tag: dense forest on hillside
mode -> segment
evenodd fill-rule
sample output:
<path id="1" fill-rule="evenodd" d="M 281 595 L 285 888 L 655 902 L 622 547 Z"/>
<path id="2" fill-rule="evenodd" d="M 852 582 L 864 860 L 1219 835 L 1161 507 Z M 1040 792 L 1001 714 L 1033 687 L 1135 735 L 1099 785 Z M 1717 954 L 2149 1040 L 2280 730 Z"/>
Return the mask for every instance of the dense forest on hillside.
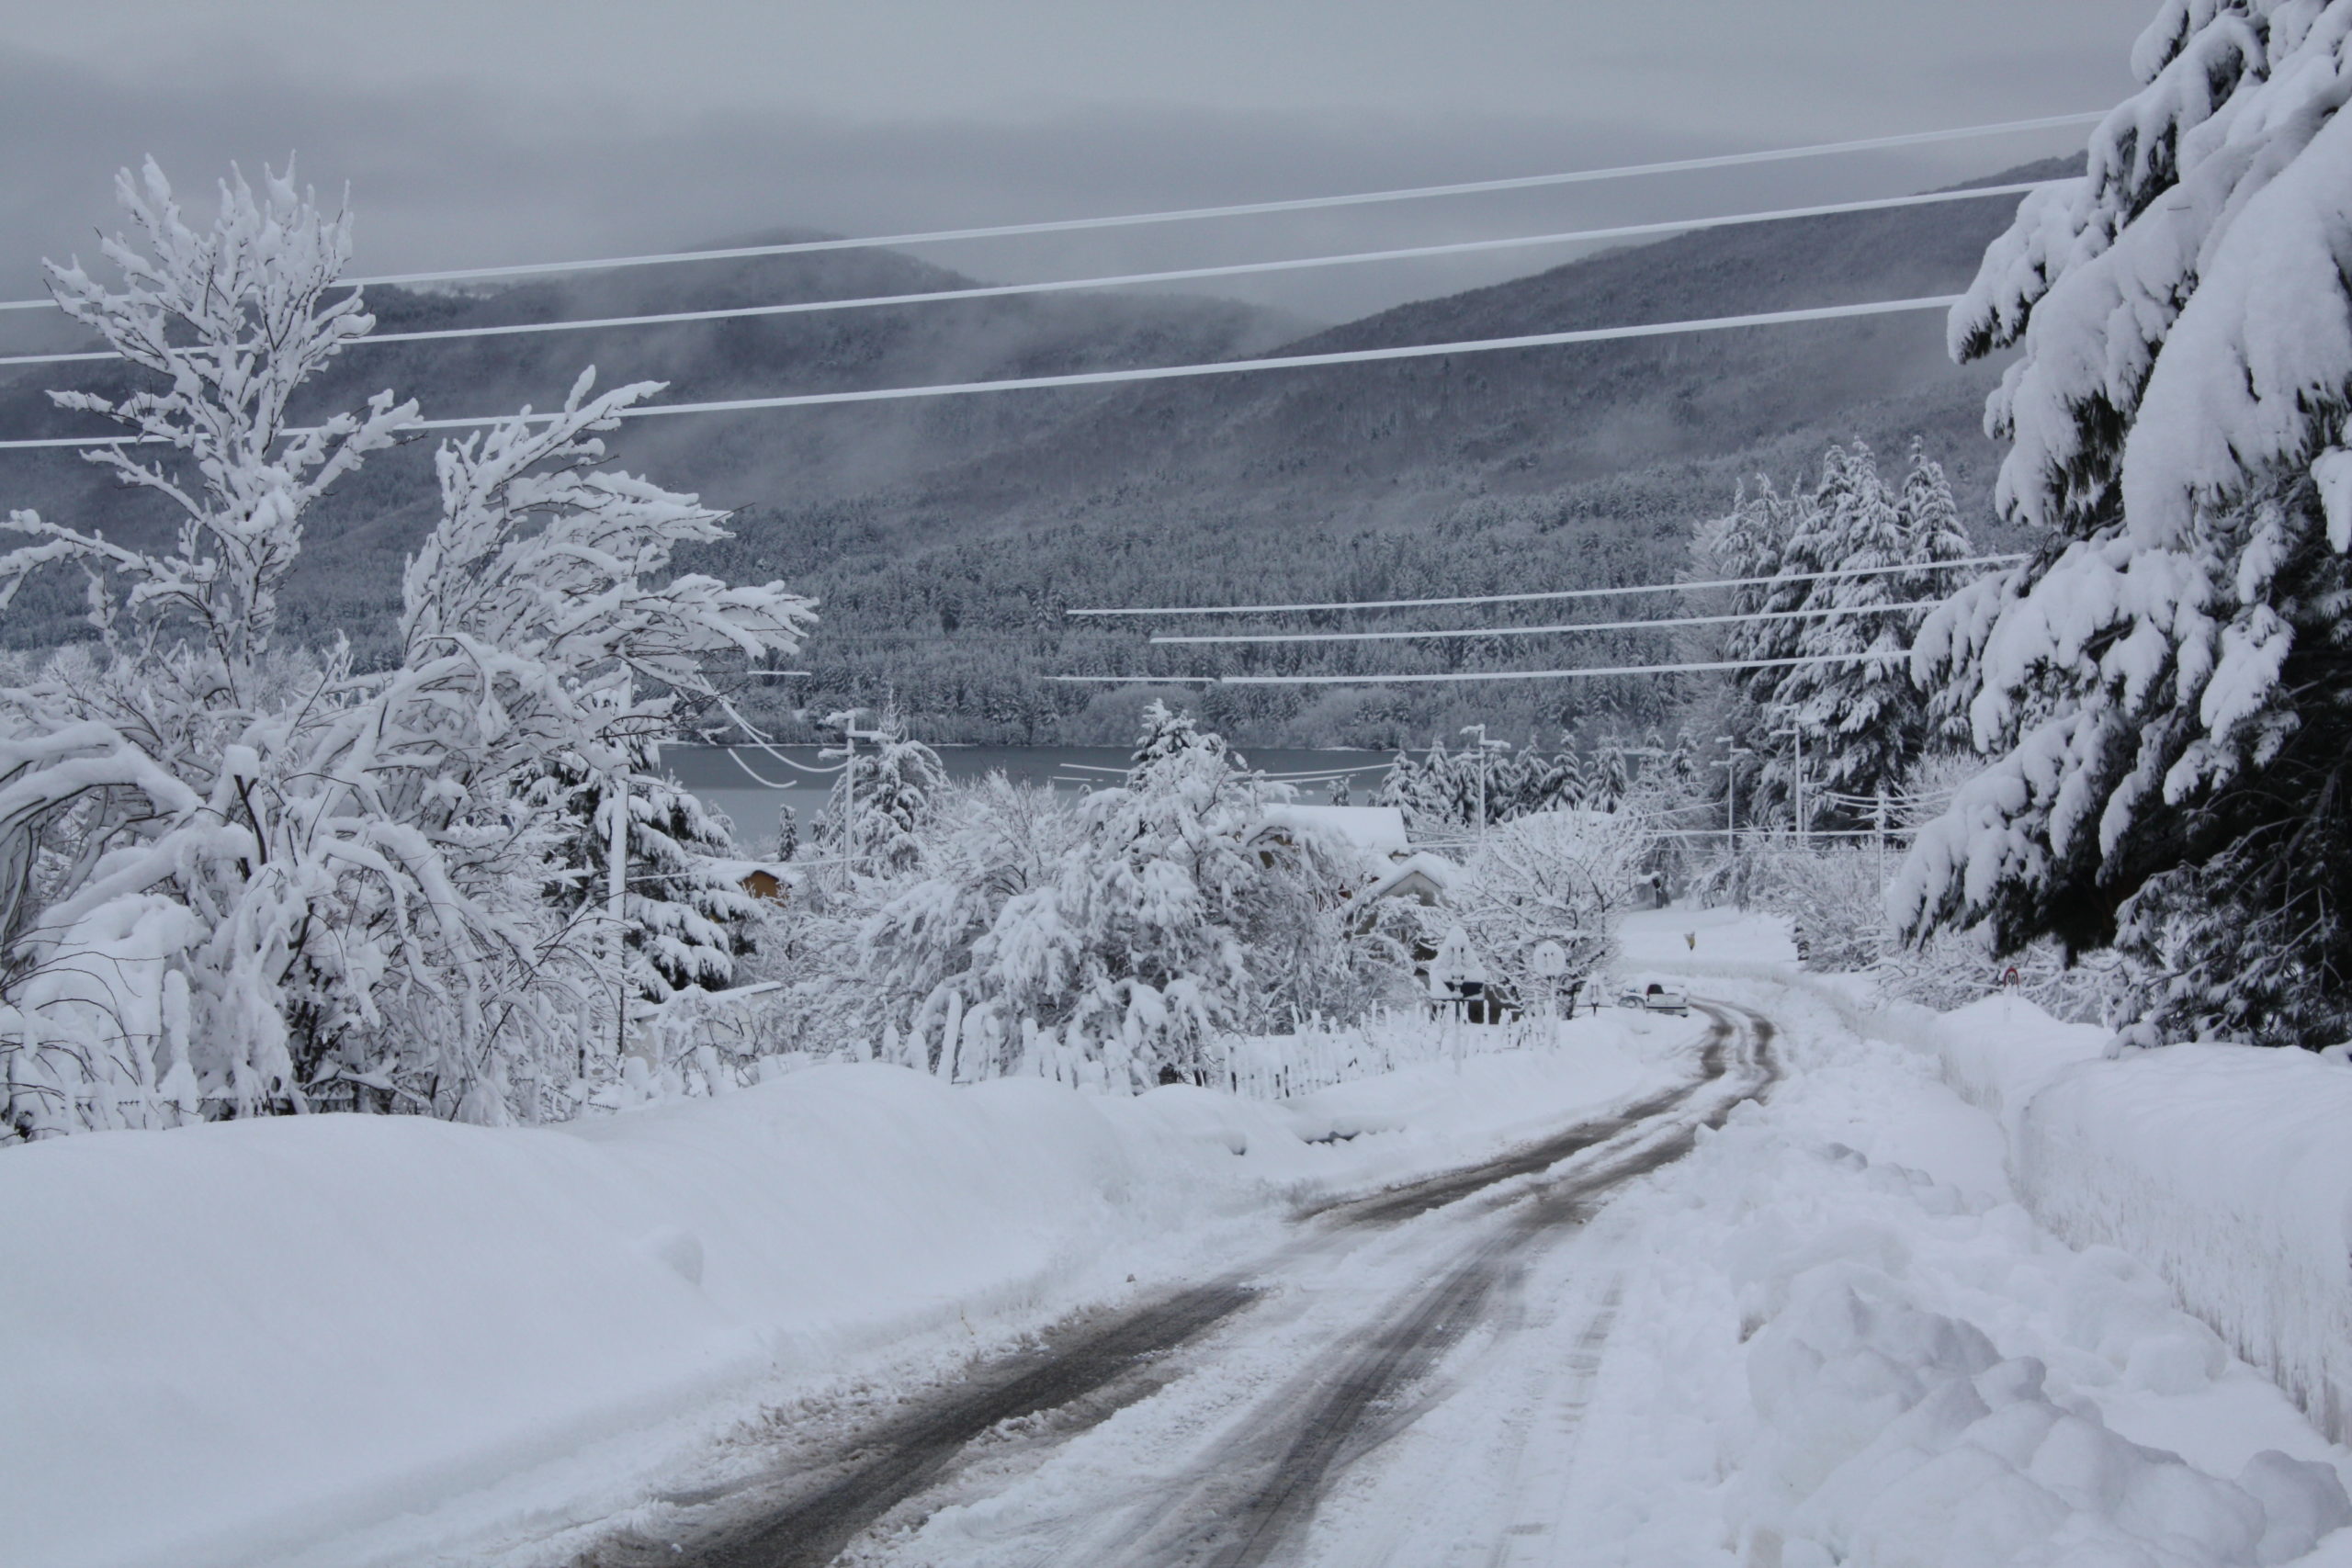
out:
<path id="1" fill-rule="evenodd" d="M 922 732 L 941 739 L 1089 741 L 1125 734 L 1139 694 L 1050 681 L 1058 674 L 1442 671 L 1651 662 L 1671 650 L 1657 633 L 1239 650 L 1151 649 L 1134 623 L 1071 622 L 1068 608 L 1458 594 L 1659 581 L 1681 569 L 1693 524 L 1728 509 L 1737 483 L 1762 473 L 1789 487 L 1833 440 L 1897 454 L 1915 434 L 1948 468 L 1971 526 L 1987 535 L 1993 448 L 1981 433 L 1981 404 L 1998 367 L 1951 365 L 1935 313 L 1197 381 L 640 422 L 613 438 L 625 464 L 737 510 L 734 538 L 704 558 L 729 576 L 778 574 L 823 603 L 823 621 L 800 661 L 814 676 L 747 691 L 745 703 L 788 737 L 808 733 L 795 715 L 894 697 Z M 351 349 L 307 396 L 341 408 L 388 384 L 437 415 L 554 401 L 589 364 L 604 384 L 660 378 L 674 400 L 967 379 L 1482 336 L 1922 294 L 1959 287 L 2013 203 L 1999 199 L 1710 231 L 1595 255 L 1522 278 L 1307 333 L 1297 320 L 1221 300 L 1136 294 L 1071 295 Z M 369 291 L 381 333 L 959 288 L 967 278 L 891 252 L 839 252 L 456 292 Z M 1238 739 L 1382 746 L 1425 742 L 1473 716 L 1530 728 L 1643 728 L 1677 702 L 1672 684 L 1647 679 L 1385 688 L 1214 688 L 1193 699 Z M 322 507 L 288 597 L 296 636 L 348 635 L 363 665 L 385 659 L 401 563 L 434 512 L 429 443 L 375 457 Z M 6 499 L 135 539 L 157 525 L 68 453 L 0 454 Z M 119 371 L 34 367 L 0 385 L 0 421 L 27 433 L 80 429 L 40 395 L 47 385 L 120 386 Z M 80 594 L 62 579 L 17 601 L 0 637 L 22 648 L 79 636 Z M 1394 615 L 1349 624 L 1474 626 L 1562 618 L 1540 604 L 1410 623 Z M 1223 629 L 1307 630 L 1331 618 L 1276 617 Z"/>

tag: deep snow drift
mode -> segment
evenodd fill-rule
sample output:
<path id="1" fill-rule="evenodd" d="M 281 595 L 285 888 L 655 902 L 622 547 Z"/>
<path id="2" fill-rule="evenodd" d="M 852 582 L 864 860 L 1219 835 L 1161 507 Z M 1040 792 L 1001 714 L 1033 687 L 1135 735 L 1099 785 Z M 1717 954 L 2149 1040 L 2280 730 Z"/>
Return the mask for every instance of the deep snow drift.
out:
<path id="1" fill-rule="evenodd" d="M 1075 1309 L 1230 1263 L 1276 1235 L 1293 1201 L 1464 1162 L 1689 1071 L 1673 1055 L 1697 1025 L 1610 1015 L 1562 1026 L 1557 1047 L 1441 1064 L 1323 1091 L 1281 1109 L 1182 1087 L 1114 1100 L 1032 1080 L 950 1089 L 912 1071 L 880 1066 L 818 1067 L 759 1088 L 558 1128 L 488 1130 L 419 1118 L 323 1116 L 75 1137 L 8 1152 L 0 1169 L 0 1329 L 9 1348 L 10 1412 L 0 1427 L 0 1509 L 9 1552 L 42 1565 L 237 1562 L 404 1561 L 528 1518 L 534 1529 L 597 1516 L 631 1485 L 753 1409 L 886 1361 L 964 1357 Z"/>
<path id="2" fill-rule="evenodd" d="M 1937 1082 L 1938 1062 L 1924 1051 L 1856 1037 L 1806 988 L 1725 982 L 1781 1019 L 1792 1071 L 1766 1105 L 1743 1107 L 1691 1156 L 1620 1201 L 1611 1218 L 1640 1257 L 1583 1422 L 1589 1433 L 1569 1482 L 1581 1563 L 1935 1564 L 1954 1568 L 2058 1562 L 2160 1568 L 2296 1562 L 2351 1517 L 2352 1454 L 2318 1436 L 2280 1392 L 2180 1308 L 2148 1265 L 2109 1246 L 2073 1250 L 2034 1224 L 2008 1186 L 2000 1128 Z"/>
<path id="3" fill-rule="evenodd" d="M 2318 1426 L 2341 1440 L 2352 1427 L 2352 1154 L 2343 1132 L 2352 1122 L 2352 1074 L 2341 1061 L 2294 1050 L 2195 1043 L 2105 1056 L 2106 1031 L 2058 1022 L 2026 1002 L 1996 997 L 1938 1020 L 1935 1041 L 1947 1081 L 2002 1120 L 2018 1191 L 2038 1219 L 2075 1244 L 2124 1247 L 2159 1272 L 2186 1303 L 2291 1393 Z"/>

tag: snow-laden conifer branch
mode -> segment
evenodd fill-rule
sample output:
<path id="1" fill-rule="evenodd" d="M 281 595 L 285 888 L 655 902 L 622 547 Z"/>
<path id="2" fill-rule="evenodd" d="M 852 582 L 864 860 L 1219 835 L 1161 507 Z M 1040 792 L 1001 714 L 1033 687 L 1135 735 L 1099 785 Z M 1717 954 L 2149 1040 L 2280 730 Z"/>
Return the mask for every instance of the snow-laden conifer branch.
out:
<path id="1" fill-rule="evenodd" d="M 2340 114 L 2352 77 L 2352 5 L 2341 0 L 2168 0 L 2134 51 L 2142 87 L 2095 131 L 2082 179 L 2028 197 L 1952 318 L 1952 344 L 1962 355 L 2021 347 L 1987 408 L 1989 427 L 2014 439 L 1996 492 L 2011 521 L 2046 534 L 2033 562 L 1962 594 L 1923 629 L 1916 670 L 1996 761 L 1922 837 L 1894 900 L 1908 929 L 1990 919 L 2006 944 L 2051 931 L 2079 947 L 2120 940 L 2177 979 L 2145 1001 L 2163 1028 L 2253 1032 L 2270 1040 L 2339 1038 L 2352 1020 L 2352 934 L 2331 891 L 2352 859 L 2352 800 L 2342 786 L 2352 659 L 2345 627 L 2352 515 L 2342 482 L 2352 380 L 2352 124 Z"/>

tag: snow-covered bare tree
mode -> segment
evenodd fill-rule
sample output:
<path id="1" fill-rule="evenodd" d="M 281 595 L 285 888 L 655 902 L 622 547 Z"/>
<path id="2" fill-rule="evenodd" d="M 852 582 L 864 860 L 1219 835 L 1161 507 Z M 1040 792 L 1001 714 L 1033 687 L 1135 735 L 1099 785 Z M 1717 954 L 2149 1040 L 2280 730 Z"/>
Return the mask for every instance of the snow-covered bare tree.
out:
<path id="1" fill-rule="evenodd" d="M 1358 999 L 1367 992 L 1366 956 L 1385 944 L 1352 941 L 1344 896 L 1359 877 L 1320 839 L 1273 829 L 1265 809 L 1292 793 L 1245 771 L 1217 736 L 1202 733 L 1136 765 L 1124 786 L 1091 792 L 1069 818 L 1061 842 L 1040 822 L 997 801 L 961 824 L 917 879 L 865 925 L 860 944 L 872 957 L 874 988 L 911 1010 L 900 1026 L 922 1065 L 963 1077 L 1005 1070 L 1023 1049 L 1052 1049 L 1091 1063 L 1114 1085 L 1148 1084 L 1162 1072 L 1200 1072 L 1220 1031 L 1272 1027 L 1298 1013 Z"/>
<path id="2" fill-rule="evenodd" d="M 2029 565 L 1970 590 L 1929 622 L 1917 649 L 1923 680 L 1960 686 L 1975 743 L 1998 759 L 1922 837 L 1897 892 L 1895 910 L 1908 931 L 1987 919 L 2004 949 L 2049 932 L 2077 951 L 2120 942 L 2162 975 L 2142 1004 L 2164 1030 L 2318 1043 L 2352 1033 L 2352 933 L 2341 891 L 2352 865 L 2352 623 L 2346 619 L 2352 512 L 2352 118 L 2344 116 L 2348 0 L 2165 0 L 2132 53 L 2141 87 L 2093 132 L 2086 175 L 2027 197 L 1951 319 L 1952 349 L 1962 358 L 2018 347 L 1987 411 L 1992 429 L 2013 439 L 1996 489 L 2007 517 L 2046 541 Z"/>
<path id="3" fill-rule="evenodd" d="M 1543 995 L 1544 984 L 1533 970 L 1534 950 L 1545 942 L 1556 942 L 1568 954 L 1568 975 L 1579 978 L 1598 973 L 1616 956 L 1616 923 L 1634 898 L 1649 840 L 1635 816 L 1596 809 L 1570 809 L 1528 815 L 1497 828 L 1473 857 L 1442 908 L 1428 911 L 1434 928 L 1459 926 L 1493 978 L 1508 983 L 1523 1001 Z"/>
<path id="4" fill-rule="evenodd" d="M 140 240 L 107 243 L 125 287 L 109 292 L 76 266 L 52 269 L 59 301 L 152 380 L 115 403 L 74 393 L 59 400 L 116 420 L 145 444 L 94 449 L 91 458 L 179 512 L 174 547 L 145 552 L 19 512 L 8 525 L 31 542 L 0 560 L 0 604 L 43 568 L 77 564 L 88 574 L 96 645 L 68 649 L 0 696 L 0 1113 L 10 1135 L 302 1108 L 322 1094 L 490 1121 L 545 1104 L 611 999 L 595 951 L 618 931 L 564 912 L 541 896 L 565 838 L 546 763 L 564 752 L 615 776 L 666 732 L 682 695 L 713 696 L 711 661 L 793 649 L 811 612 L 778 584 L 742 589 L 667 570 L 676 545 L 721 537 L 718 515 L 640 480 L 600 468 L 599 432 L 644 386 L 588 400 L 585 376 L 558 413 L 514 420 L 440 452 L 442 518 L 405 574 L 400 666 L 362 675 L 339 648 L 317 654 L 275 646 L 276 601 L 312 502 L 415 415 L 383 392 L 360 411 L 290 423 L 295 389 L 369 324 L 356 292 L 336 291 L 349 229 L 284 179 L 226 184 L 211 230 L 190 229 L 154 166 L 119 187 Z"/>

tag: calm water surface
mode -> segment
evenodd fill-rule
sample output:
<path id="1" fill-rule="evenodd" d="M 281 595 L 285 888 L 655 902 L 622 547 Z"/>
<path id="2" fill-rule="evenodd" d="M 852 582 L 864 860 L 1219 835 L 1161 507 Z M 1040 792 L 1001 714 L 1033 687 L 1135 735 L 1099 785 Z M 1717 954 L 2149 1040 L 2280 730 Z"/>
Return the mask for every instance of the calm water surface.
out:
<path id="1" fill-rule="evenodd" d="M 831 774 L 801 771 L 836 766 L 820 760 L 820 746 L 796 744 L 769 750 L 742 747 L 674 746 L 662 749 L 663 767 L 735 823 L 744 852 L 760 852 L 773 834 L 780 806 L 790 805 L 805 829 L 831 789 Z M 1128 765 L 1130 747 L 942 746 L 937 750 L 951 780 L 977 779 L 1000 770 L 1017 782 L 1045 785 L 1069 794 L 1117 781 Z M 1304 800 L 1324 800 L 1329 777 L 1345 773 L 1355 803 L 1367 804 L 1391 761 L 1390 753 L 1358 750 L 1242 748 L 1248 762 L 1272 776 L 1294 775 Z"/>

